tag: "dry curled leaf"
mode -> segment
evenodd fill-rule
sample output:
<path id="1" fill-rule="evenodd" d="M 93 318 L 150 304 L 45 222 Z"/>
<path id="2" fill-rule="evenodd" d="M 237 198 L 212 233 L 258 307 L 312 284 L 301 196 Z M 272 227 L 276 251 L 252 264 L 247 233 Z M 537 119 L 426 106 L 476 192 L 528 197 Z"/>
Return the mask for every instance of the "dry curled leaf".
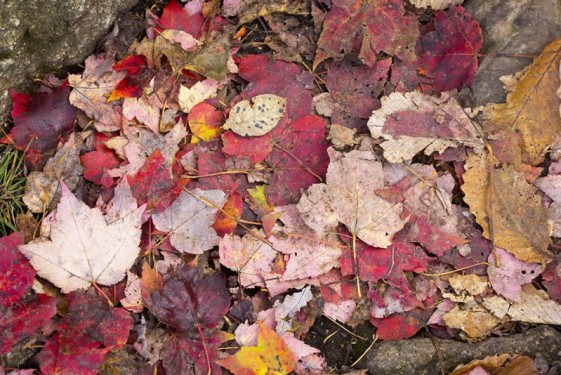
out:
<path id="1" fill-rule="evenodd" d="M 426 8 L 430 7 L 434 10 L 441 10 L 446 8 L 450 6 L 462 4 L 464 0 L 410 0 L 411 4 L 418 8 Z"/>
<path id="2" fill-rule="evenodd" d="M 94 283 L 108 286 L 116 284 L 124 278 L 127 270 L 132 266 L 139 252 L 141 216 L 144 210 L 144 206 L 136 209 L 129 215 L 121 219 L 108 223 L 107 217 L 103 215 L 99 208 L 90 208 L 84 203 L 78 200 L 62 182 L 62 196 L 53 221 L 50 226 L 50 241 L 43 238 L 26 245 L 20 246 L 19 250 L 28 258 L 39 275 L 61 288 L 64 294 L 79 289 L 86 288 Z"/>

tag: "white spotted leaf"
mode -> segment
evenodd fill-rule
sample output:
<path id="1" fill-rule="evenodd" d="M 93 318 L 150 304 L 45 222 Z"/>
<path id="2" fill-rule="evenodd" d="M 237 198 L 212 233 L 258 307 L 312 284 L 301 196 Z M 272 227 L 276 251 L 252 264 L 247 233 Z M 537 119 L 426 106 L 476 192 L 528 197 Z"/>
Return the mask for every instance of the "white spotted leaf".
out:
<path id="1" fill-rule="evenodd" d="M 276 95 L 268 94 L 264 94 L 253 97 L 249 100 L 243 100 L 236 104 L 231 110 L 228 118 L 223 128 L 227 130 L 231 130 L 235 133 L 242 136 L 260 136 L 264 135 L 270 131 L 277 125 L 284 115 L 287 103 L 287 99 Z"/>

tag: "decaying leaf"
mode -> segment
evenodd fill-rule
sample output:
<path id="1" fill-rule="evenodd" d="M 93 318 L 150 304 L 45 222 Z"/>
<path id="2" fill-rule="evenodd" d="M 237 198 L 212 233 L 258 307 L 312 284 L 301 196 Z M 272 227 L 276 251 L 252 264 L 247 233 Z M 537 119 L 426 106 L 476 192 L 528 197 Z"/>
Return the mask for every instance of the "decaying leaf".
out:
<path id="1" fill-rule="evenodd" d="M 430 7 L 434 10 L 441 10 L 453 5 L 457 5 L 461 4 L 465 0 L 410 0 L 411 4 L 418 8 L 426 8 Z"/>
<path id="2" fill-rule="evenodd" d="M 544 263 L 551 259 L 551 253 L 547 250 L 550 240 L 551 226 L 546 209 L 542 207 L 540 196 L 531 185 L 526 182 L 523 173 L 515 171 L 512 166 L 507 166 L 497 169 L 489 162 L 487 153 L 480 155 L 471 155 L 466 162 L 462 188 L 465 194 L 465 200 L 474 214 L 478 223 L 483 229 L 484 236 L 519 259 L 531 263 Z"/>
<path id="3" fill-rule="evenodd" d="M 451 328 L 462 329 L 471 338 L 476 338 L 483 337 L 487 335 L 496 328 L 500 321 L 497 317 L 478 304 L 472 304 L 462 309 L 456 306 L 450 311 L 443 315 L 443 319 L 447 327 Z"/>
<path id="4" fill-rule="evenodd" d="M 194 106 L 204 101 L 205 100 L 216 96 L 216 93 L 219 86 L 219 82 L 215 80 L 211 79 L 205 79 L 205 80 L 197 82 L 192 86 L 188 88 L 184 86 L 180 86 L 179 97 L 178 96 L 179 105 L 182 111 L 188 114 Z"/>
<path id="5" fill-rule="evenodd" d="M 522 150 L 522 161 L 527 164 L 536 165 L 542 162 L 547 148 L 556 141 L 561 130 L 561 119 L 559 115 L 560 100 L 556 93 L 560 85 L 559 74 L 559 64 L 561 60 L 561 39 L 557 39 L 548 45 L 534 62 L 516 74 L 505 83 L 509 92 L 506 103 L 488 105 L 486 111 L 491 132 L 499 131 L 516 132 L 520 138 L 519 144 Z"/>
<path id="6" fill-rule="evenodd" d="M 273 94 L 263 94 L 251 98 L 250 100 L 243 100 L 236 104 L 231 110 L 228 118 L 223 127 L 226 130 L 230 129 L 235 133 L 244 137 L 253 136 L 260 136 L 266 134 L 274 128 L 284 115 L 287 103 L 287 99 Z"/>
<path id="7" fill-rule="evenodd" d="M 70 190 L 75 189 L 83 170 L 78 157 L 80 150 L 76 143 L 75 137 L 73 134 L 69 139 L 57 152 L 54 157 L 48 160 L 42 172 L 33 171 L 27 177 L 25 193 L 23 197 L 23 201 L 30 210 L 35 213 L 41 213 L 50 207 L 54 207 L 60 198 L 60 193 L 59 184 L 62 180 Z"/>
<path id="8" fill-rule="evenodd" d="M 454 97 L 447 93 L 443 93 L 440 98 L 428 96 L 418 92 L 404 93 L 395 92 L 382 99 L 382 108 L 373 112 L 368 122 L 368 126 L 373 137 L 383 137 L 386 141 L 381 144 L 385 157 L 389 162 L 398 163 L 410 159 L 422 150 L 428 155 L 436 151 L 441 153 L 448 148 L 454 148 L 462 145 L 472 147 L 479 153 L 483 146 L 481 133 L 465 113 Z"/>
<path id="9" fill-rule="evenodd" d="M 484 299 L 483 305 L 497 317 L 501 319 L 506 316 L 510 317 L 510 320 L 515 321 L 538 324 L 546 324 L 561 325 L 561 304 L 549 299 L 548 294 L 544 291 L 535 289 L 532 284 L 527 284 L 522 287 L 522 292 L 520 298 L 520 302 L 515 302 L 511 303 L 499 296 L 495 296 Z"/>
<path id="10" fill-rule="evenodd" d="M 309 14 L 309 6 L 307 1 L 297 0 L 277 0 L 273 2 L 265 2 L 257 0 L 225 0 L 222 9 L 222 14 L 226 16 L 231 16 L 238 15 L 239 19 L 238 23 L 241 24 L 248 23 L 254 20 L 254 19 L 278 12 L 301 15 Z"/>
<path id="11" fill-rule="evenodd" d="M 139 246 L 141 233 L 140 226 L 144 206 L 135 210 L 125 218 L 109 223 L 99 208 L 90 208 L 84 203 L 78 200 L 62 182 L 62 197 L 53 220 L 50 226 L 50 240 L 43 238 L 19 247 L 20 251 L 27 257 L 40 276 L 48 280 L 67 293 L 71 291 L 88 287 L 93 283 L 104 285 L 114 285 L 125 277 L 126 272 L 133 264 L 140 250 Z"/>
<path id="12" fill-rule="evenodd" d="M 361 0 L 340 0 L 333 3 L 333 7 L 325 19 L 322 33 L 317 43 L 318 47 L 313 65 L 314 69 L 323 61 L 330 57 L 341 57 L 346 53 L 357 53 L 359 57 L 365 64 L 370 66 L 375 63 L 377 53 L 382 52 L 395 56 L 403 60 L 412 61 L 415 57 L 414 45 L 419 33 L 418 26 L 415 18 L 404 9 L 403 2 L 398 0 L 382 0 L 365 2 Z"/>
<path id="13" fill-rule="evenodd" d="M 533 374 L 538 372 L 534 362 L 530 357 L 518 355 L 502 354 L 499 355 L 489 356 L 482 359 L 476 359 L 464 365 L 458 365 L 450 375 L 456 375 L 501 374 Z"/>
<path id="14" fill-rule="evenodd" d="M 381 162 L 377 161 L 374 154 L 369 151 L 352 151 L 345 154 L 338 152 L 333 149 L 328 149 L 331 162 L 328 168 L 326 184 L 313 185 L 298 203 L 298 208 L 306 224 L 315 230 L 321 235 L 328 231 L 334 232 L 338 223 L 344 223 L 351 233 L 356 235 L 365 242 L 373 246 L 385 248 L 392 242 L 393 237 L 407 222 L 406 217 L 402 217 L 403 211 L 403 203 L 392 203 L 375 194 L 377 190 L 384 188 L 384 176 Z"/>
<path id="15" fill-rule="evenodd" d="M 120 129 L 122 116 L 120 109 L 114 102 L 108 103 L 107 98 L 115 88 L 118 83 L 124 76 L 125 72 L 116 72 L 112 68 L 115 62 L 102 55 L 97 56 L 91 56 L 86 59 L 84 72 L 82 76 L 76 75 L 69 75 L 68 80 L 73 89 L 70 95 L 70 103 L 85 112 L 88 116 L 94 120 L 94 125 L 98 131 L 112 131 Z"/>
<path id="16" fill-rule="evenodd" d="M 225 193 L 219 190 L 213 190 L 203 191 L 199 189 L 194 189 L 190 194 L 183 190 L 178 198 L 165 210 L 152 216 L 153 222 L 157 229 L 166 232 L 170 232 L 170 242 L 178 251 L 194 254 L 200 254 L 218 244 L 220 239 L 211 225 L 215 222 L 216 213 L 221 209 L 226 201 L 226 197 Z"/>

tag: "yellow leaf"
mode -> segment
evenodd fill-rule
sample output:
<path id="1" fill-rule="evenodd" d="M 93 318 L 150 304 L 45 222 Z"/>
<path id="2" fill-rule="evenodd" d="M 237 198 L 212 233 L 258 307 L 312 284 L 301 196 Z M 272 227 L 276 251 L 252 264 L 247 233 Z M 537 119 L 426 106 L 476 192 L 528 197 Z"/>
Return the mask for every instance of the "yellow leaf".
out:
<path id="1" fill-rule="evenodd" d="M 243 347 L 235 354 L 216 362 L 230 371 L 235 375 L 281 375 L 288 374 L 295 369 L 295 357 L 282 338 L 277 335 L 276 332 L 268 328 L 261 322 L 259 322 L 257 347 Z"/>
<path id="2" fill-rule="evenodd" d="M 486 109 L 486 115 L 490 121 L 489 128 L 491 132 L 505 131 L 509 133 L 513 132 L 520 137 L 520 146 L 522 150 L 522 162 L 534 166 L 542 162 L 547 148 L 555 142 L 561 130 L 561 118 L 559 114 L 559 107 L 560 101 L 556 93 L 560 85 L 559 72 L 559 64 L 561 60 L 561 39 L 557 39 L 545 47 L 541 55 L 531 64 L 516 74 L 505 83 L 509 92 L 506 103 L 489 105 Z"/>
<path id="3" fill-rule="evenodd" d="M 483 228 L 483 234 L 486 238 L 494 241 L 495 245 L 513 254 L 516 258 L 529 262 L 543 263 L 551 260 L 551 253 L 547 250 L 550 240 L 551 224 L 549 220 L 547 210 L 541 206 L 541 197 L 532 186 L 527 183 L 523 173 L 515 171 L 512 166 L 507 166 L 497 169 L 488 161 L 488 153 L 480 155 L 473 155 L 468 158 L 465 165 L 466 171 L 463 176 L 464 182 L 462 189 L 465 194 L 464 200 L 470 207 L 471 212 L 475 215 L 477 223 Z"/>

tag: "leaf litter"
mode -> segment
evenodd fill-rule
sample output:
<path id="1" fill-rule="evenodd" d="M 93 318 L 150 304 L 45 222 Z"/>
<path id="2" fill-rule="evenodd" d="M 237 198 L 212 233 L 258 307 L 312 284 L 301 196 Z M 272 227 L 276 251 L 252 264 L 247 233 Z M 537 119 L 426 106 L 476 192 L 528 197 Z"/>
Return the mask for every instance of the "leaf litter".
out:
<path id="1" fill-rule="evenodd" d="M 18 233 L 0 239 L 1 266 L 0 299 L 4 332 L 0 336 L 0 351 L 6 355 L 16 344 L 28 342 L 37 330 L 47 342 L 35 357 L 43 373 L 96 373 L 113 352 L 136 351 L 147 361 L 136 368 L 150 374 L 162 367 L 169 373 L 221 373 L 222 367 L 236 374 L 279 373 L 324 373 L 331 370 L 322 351 L 305 343 L 307 331 L 323 315 L 353 328 L 366 321 L 375 327 L 377 340 L 408 339 L 425 327 L 455 338 L 481 339 L 511 322 L 561 325 L 558 264 L 555 244 L 561 228 L 558 155 L 551 150 L 559 149 L 559 41 L 553 41 L 531 65 L 504 81 L 510 93 L 505 103 L 491 104 L 479 111 L 462 107 L 456 91 L 470 85 L 477 68 L 477 57 L 483 42 L 479 25 L 457 1 L 412 1 L 416 12 L 399 0 L 322 2 L 321 9 L 303 2 L 269 4 L 236 0 L 216 4 L 195 0 L 183 5 L 171 0 L 160 17 L 149 11 L 148 37 L 133 44 L 127 57 L 117 62 L 106 53 L 88 57 L 83 74 L 71 74 L 66 82 L 47 77 L 39 93 L 25 95 L 12 91 L 14 128 L 2 141 L 25 151 L 29 171 L 24 201 L 31 212 L 44 214 L 39 237 L 26 244 Z M 272 15 L 304 17 L 320 35 L 313 62 L 301 56 L 286 62 L 267 53 L 253 54 L 245 22 L 270 22 L 273 36 L 283 39 Z M 542 163 L 547 157 L 552 162 L 547 171 Z M 131 344 L 133 326 L 139 337 Z M 535 130 L 548 123 L 546 133 Z"/>

